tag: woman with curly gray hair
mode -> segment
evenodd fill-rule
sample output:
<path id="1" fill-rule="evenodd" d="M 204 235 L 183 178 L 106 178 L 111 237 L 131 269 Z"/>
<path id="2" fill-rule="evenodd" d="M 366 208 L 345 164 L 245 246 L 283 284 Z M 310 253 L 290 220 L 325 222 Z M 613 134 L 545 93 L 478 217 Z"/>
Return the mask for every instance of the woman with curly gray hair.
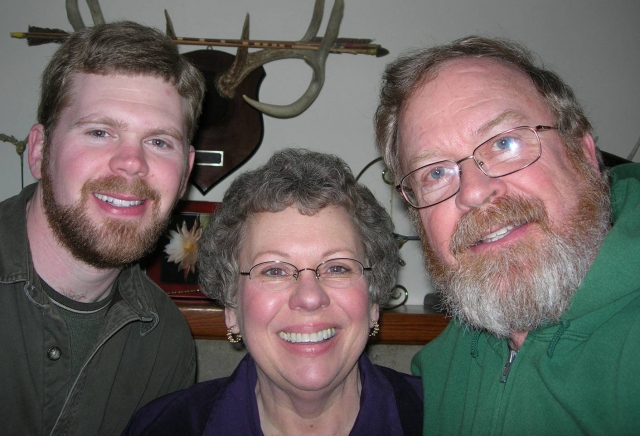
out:
<path id="1" fill-rule="evenodd" d="M 243 341 L 248 352 L 231 377 L 201 383 L 189 389 L 164 397 L 142 409 L 130 424 L 129 435 L 156 429 L 183 434 L 295 434 L 388 435 L 421 434 L 422 392 L 420 379 L 372 364 L 364 351 L 369 336 L 377 333 L 380 307 L 388 300 L 395 283 L 399 258 L 390 217 L 367 188 L 357 183 L 346 163 L 336 156 L 298 149 L 285 149 L 275 154 L 264 166 L 238 176 L 226 192 L 222 204 L 213 215 L 199 243 L 199 277 L 203 292 L 224 304 L 228 336 L 232 342 Z"/>

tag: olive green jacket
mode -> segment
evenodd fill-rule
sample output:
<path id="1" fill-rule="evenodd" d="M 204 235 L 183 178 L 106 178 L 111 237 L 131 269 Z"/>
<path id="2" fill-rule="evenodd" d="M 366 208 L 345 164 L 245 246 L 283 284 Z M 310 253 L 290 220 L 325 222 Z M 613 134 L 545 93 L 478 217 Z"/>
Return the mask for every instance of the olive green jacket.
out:
<path id="1" fill-rule="evenodd" d="M 161 395 L 192 385 L 195 380 L 195 347 L 186 321 L 172 301 L 135 265 L 124 269 L 117 279 L 117 292 L 110 305 L 92 352 L 76 378 L 70 380 L 71 368 L 70 338 L 67 327 L 57 308 L 42 290 L 33 265 L 27 237 L 25 209 L 27 200 L 34 194 L 36 184 L 27 187 L 18 195 L 0 203 L 0 352 L 0 434 L 7 436 L 20 435 L 119 435 L 135 410 Z"/>

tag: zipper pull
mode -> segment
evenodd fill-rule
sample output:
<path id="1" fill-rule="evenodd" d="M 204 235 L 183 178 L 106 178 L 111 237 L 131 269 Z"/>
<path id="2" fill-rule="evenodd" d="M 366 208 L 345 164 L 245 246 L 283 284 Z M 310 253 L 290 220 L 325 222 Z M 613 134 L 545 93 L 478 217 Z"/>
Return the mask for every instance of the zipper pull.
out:
<path id="1" fill-rule="evenodd" d="M 511 369 L 511 367 L 517 355 L 517 351 L 510 349 L 510 353 L 507 361 L 504 367 L 500 378 L 500 382 L 502 383 L 506 383 Z"/>

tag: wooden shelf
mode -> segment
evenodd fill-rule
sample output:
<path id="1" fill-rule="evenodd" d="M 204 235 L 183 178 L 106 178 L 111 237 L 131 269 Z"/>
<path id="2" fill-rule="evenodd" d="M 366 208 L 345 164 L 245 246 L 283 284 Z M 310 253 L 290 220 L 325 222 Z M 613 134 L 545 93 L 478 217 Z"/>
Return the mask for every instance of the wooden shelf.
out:
<path id="1" fill-rule="evenodd" d="M 380 332 L 376 337 L 370 338 L 369 343 L 414 345 L 423 345 L 437 337 L 445 328 L 450 320 L 443 314 L 428 310 L 420 305 L 406 305 L 392 310 L 382 310 L 380 320 Z"/>
<path id="2" fill-rule="evenodd" d="M 450 320 L 443 314 L 427 310 L 423 306 L 415 305 L 408 305 L 396 309 L 382 311 L 380 322 L 380 333 L 375 337 L 370 339 L 370 343 L 383 344 L 423 345 L 437 337 L 444 329 Z M 224 312 L 222 308 L 207 300 L 187 299 L 176 299 L 175 301 L 189 323 L 194 339 L 211 339 L 226 340 L 226 328 L 224 320 Z"/>

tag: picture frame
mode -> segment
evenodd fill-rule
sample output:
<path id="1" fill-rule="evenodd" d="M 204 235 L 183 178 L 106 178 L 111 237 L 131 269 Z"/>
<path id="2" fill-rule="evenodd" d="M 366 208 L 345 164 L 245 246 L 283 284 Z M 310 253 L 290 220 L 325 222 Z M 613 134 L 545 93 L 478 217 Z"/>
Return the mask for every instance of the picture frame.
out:
<path id="1" fill-rule="evenodd" d="M 190 250 L 197 249 L 190 244 L 195 242 L 194 237 L 197 233 L 197 229 L 204 229 L 208 223 L 208 218 L 221 203 L 213 202 L 181 200 L 172 213 L 167 229 L 160 238 L 153 252 L 142 260 L 141 265 L 150 279 L 154 282 L 173 299 L 209 299 L 199 289 L 198 283 L 197 270 L 194 265 L 190 265 L 186 268 L 181 268 L 186 262 L 170 261 L 170 254 L 184 254 L 180 250 L 186 245 Z M 173 242 L 172 249 L 167 249 L 168 245 L 177 237 L 181 240 Z"/>

